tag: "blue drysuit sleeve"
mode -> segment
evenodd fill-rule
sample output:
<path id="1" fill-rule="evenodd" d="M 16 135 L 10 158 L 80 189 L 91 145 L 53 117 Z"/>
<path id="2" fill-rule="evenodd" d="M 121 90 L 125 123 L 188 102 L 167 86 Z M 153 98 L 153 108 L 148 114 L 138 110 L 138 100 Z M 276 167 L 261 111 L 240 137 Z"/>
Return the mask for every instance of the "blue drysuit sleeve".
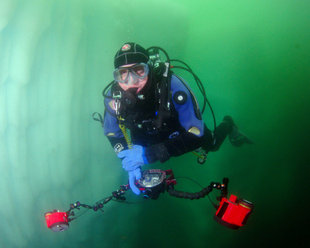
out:
<path id="1" fill-rule="evenodd" d="M 190 132 L 199 137 L 203 136 L 204 132 L 204 124 L 202 120 L 198 104 L 193 94 L 191 94 L 189 86 L 186 87 L 183 79 L 184 85 L 177 76 L 172 75 L 171 82 L 172 100 L 175 108 L 178 113 L 180 125 L 188 132 Z"/>

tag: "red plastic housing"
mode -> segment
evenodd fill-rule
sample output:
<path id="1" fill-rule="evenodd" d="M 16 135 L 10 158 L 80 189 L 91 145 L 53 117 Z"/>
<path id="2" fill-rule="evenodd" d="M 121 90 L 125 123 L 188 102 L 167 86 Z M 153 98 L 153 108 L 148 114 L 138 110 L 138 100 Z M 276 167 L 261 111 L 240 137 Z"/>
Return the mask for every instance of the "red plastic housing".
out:
<path id="1" fill-rule="evenodd" d="M 253 205 L 251 202 L 241 199 L 243 200 L 238 200 L 236 195 L 231 195 L 229 199 L 223 197 L 220 203 L 220 205 L 214 217 L 216 221 L 217 221 L 221 224 L 233 229 L 237 229 L 242 226 L 245 225 L 248 218 L 253 209 Z"/>
<path id="2" fill-rule="evenodd" d="M 49 228 L 56 232 L 67 230 L 69 226 L 68 221 L 68 214 L 65 212 L 60 212 L 56 210 L 52 211 L 54 212 L 49 212 L 45 213 L 45 218 L 48 229 Z"/>

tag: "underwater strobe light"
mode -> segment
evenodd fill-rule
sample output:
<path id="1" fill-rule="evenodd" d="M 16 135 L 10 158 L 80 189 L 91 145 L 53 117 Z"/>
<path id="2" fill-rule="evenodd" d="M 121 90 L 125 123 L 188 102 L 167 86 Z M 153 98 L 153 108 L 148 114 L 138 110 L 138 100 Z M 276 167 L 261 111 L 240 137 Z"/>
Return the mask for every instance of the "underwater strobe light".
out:
<path id="1" fill-rule="evenodd" d="M 214 217 L 215 220 L 219 223 L 223 225 L 233 229 L 237 229 L 241 227 L 246 224 L 247 220 L 253 209 L 254 205 L 250 202 L 246 200 L 242 199 L 238 200 L 236 195 L 231 195 L 229 199 L 225 197 L 222 198 L 218 209 Z"/>
<path id="2" fill-rule="evenodd" d="M 59 210 L 55 210 L 50 212 L 45 213 L 45 218 L 48 229 L 49 228 L 55 232 L 59 232 L 67 230 L 69 227 L 68 218 L 68 214 L 65 212 L 60 212 Z"/>

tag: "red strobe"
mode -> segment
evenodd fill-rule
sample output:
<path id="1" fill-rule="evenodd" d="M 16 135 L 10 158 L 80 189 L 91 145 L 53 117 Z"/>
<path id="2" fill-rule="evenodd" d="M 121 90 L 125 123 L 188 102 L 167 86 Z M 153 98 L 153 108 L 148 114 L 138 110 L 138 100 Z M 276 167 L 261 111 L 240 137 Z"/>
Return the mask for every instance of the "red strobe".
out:
<path id="1" fill-rule="evenodd" d="M 69 227 L 68 218 L 68 214 L 65 212 L 61 212 L 58 210 L 53 210 L 55 211 L 45 213 L 45 218 L 48 229 L 49 228 L 55 232 L 59 232 L 67 230 Z"/>
<path id="2" fill-rule="evenodd" d="M 253 209 L 253 204 L 250 202 L 246 200 L 242 199 L 238 200 L 236 195 L 231 195 L 229 199 L 223 197 L 221 201 L 218 209 L 214 217 L 216 221 L 220 223 L 221 224 L 233 229 L 237 229 L 242 226 L 245 225 L 248 218 Z"/>

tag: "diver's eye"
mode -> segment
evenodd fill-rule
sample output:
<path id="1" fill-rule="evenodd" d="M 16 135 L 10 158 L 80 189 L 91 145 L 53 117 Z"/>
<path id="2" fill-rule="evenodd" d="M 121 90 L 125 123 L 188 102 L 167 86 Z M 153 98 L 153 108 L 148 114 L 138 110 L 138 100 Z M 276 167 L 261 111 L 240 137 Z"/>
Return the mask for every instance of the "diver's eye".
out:
<path id="1" fill-rule="evenodd" d="M 118 74 L 119 78 L 122 80 L 126 80 L 127 76 L 128 76 L 129 70 L 124 68 L 125 69 L 119 69 Z"/>
<path id="2" fill-rule="evenodd" d="M 142 77 L 143 76 L 145 75 L 145 67 L 142 65 L 137 65 L 132 68 L 132 69 L 137 75 Z"/>

